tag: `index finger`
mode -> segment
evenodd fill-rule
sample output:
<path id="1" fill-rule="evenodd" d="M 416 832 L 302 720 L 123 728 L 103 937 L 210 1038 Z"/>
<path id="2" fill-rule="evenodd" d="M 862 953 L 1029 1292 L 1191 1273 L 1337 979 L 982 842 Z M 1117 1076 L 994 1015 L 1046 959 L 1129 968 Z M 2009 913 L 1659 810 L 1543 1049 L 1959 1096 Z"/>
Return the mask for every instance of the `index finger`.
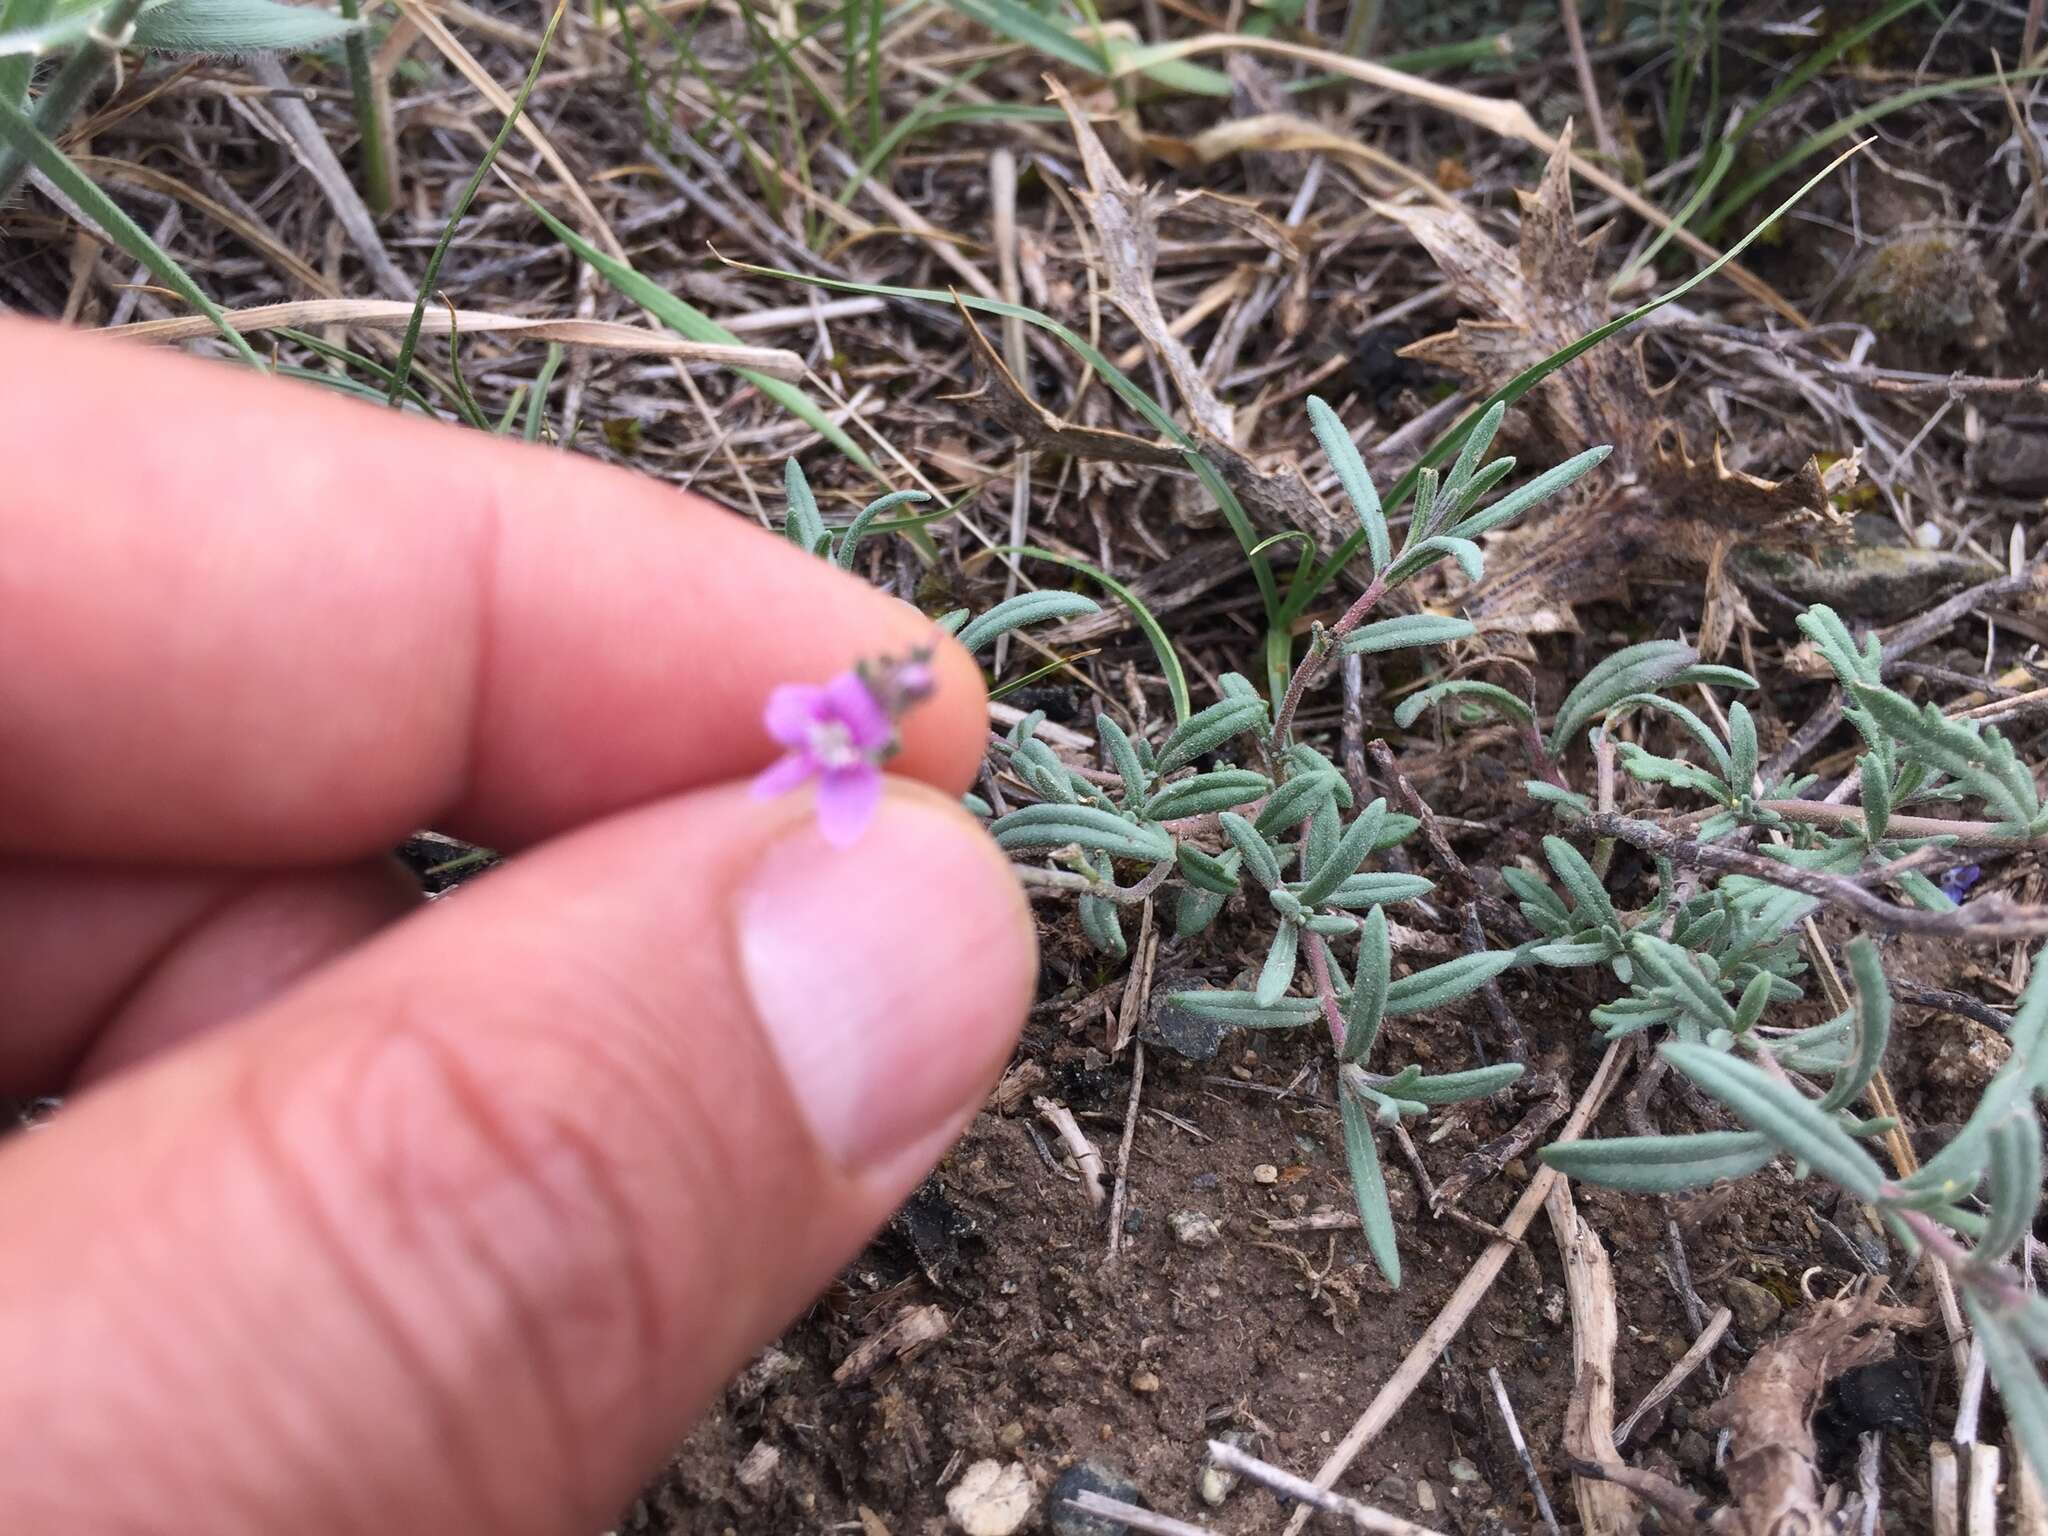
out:
<path id="1" fill-rule="evenodd" d="M 15 321 L 0 328 L 0 680 L 0 852 L 266 865 L 350 858 L 430 822 L 494 846 L 515 846 L 659 795 L 752 772 L 772 756 L 759 713 L 776 682 L 821 680 L 863 657 L 938 643 L 936 697 L 909 717 L 897 770 L 957 790 L 971 779 L 987 730 L 979 669 L 923 615 L 697 497 L 590 461 L 419 421 L 306 388 Z"/>

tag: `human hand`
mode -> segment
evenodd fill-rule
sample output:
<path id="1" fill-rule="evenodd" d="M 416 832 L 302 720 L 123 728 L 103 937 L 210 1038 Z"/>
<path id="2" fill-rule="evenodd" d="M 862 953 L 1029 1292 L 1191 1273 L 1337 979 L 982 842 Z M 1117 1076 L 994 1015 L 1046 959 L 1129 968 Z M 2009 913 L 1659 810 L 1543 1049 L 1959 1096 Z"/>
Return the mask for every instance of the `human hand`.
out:
<path id="1" fill-rule="evenodd" d="M 944 796 L 966 788 L 986 740 L 980 675 L 957 645 L 939 643 L 936 695 L 908 718 L 900 758 L 884 806 L 854 849 L 829 849 L 801 797 L 749 799 L 743 781 L 775 755 L 759 721 L 768 690 L 935 638 L 921 616 L 700 501 L 566 455 L 510 447 L 281 383 L 8 321 L 0 327 L 0 1092 L 71 1095 L 50 1124 L 0 1143 L 0 1499 L 19 1531 L 589 1532 L 612 1517 L 733 1371 L 826 1284 L 958 1134 L 1003 1062 L 1031 994 L 1036 960 L 1027 909 L 994 848 Z M 519 855 L 426 911 L 382 852 L 427 823 Z"/>

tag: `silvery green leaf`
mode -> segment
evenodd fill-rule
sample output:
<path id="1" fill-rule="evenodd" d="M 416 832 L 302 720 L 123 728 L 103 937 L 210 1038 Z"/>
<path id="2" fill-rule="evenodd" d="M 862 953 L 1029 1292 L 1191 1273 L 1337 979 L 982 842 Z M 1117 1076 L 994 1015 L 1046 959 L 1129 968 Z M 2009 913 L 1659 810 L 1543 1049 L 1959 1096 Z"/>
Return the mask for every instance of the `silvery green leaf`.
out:
<path id="1" fill-rule="evenodd" d="M 1086 850 L 1157 863 L 1174 857 L 1174 840 L 1161 828 L 1134 824 L 1108 811 L 1086 805 L 1044 804 L 1014 810 L 991 825 L 990 831 L 1003 849 L 1054 848 L 1077 844 Z"/>
<path id="2" fill-rule="evenodd" d="M 1377 654 L 1397 649 L 1447 643 L 1467 638 L 1476 632 L 1475 626 L 1463 619 L 1435 614 L 1419 613 L 1386 619 L 1364 625 L 1344 637 L 1339 646 L 1340 653 L 1347 655 Z"/>
<path id="3" fill-rule="evenodd" d="M 1335 792 L 1339 808 L 1350 810 L 1353 804 L 1352 792 L 1348 782 L 1335 762 L 1306 743 L 1295 742 L 1287 750 L 1287 760 L 1295 774 L 1315 774 L 1319 773 L 1335 775 L 1338 781 Z"/>
<path id="4" fill-rule="evenodd" d="M 1426 894 L 1435 887 L 1427 878 L 1410 874 L 1387 872 L 1358 873 L 1341 882 L 1334 891 L 1324 897 L 1320 905 L 1346 910 L 1409 901 Z"/>
<path id="5" fill-rule="evenodd" d="M 2036 1114 L 2024 1111 L 2007 1116 L 1991 1133 L 1988 1144 L 1989 1155 L 1987 1197 L 1989 1208 L 1985 1227 L 1978 1239 L 1976 1253 L 1987 1262 L 2002 1262 L 2030 1231 L 2040 1202 L 2043 1175 L 2041 1130 Z"/>
<path id="6" fill-rule="evenodd" d="M 1757 734 L 1752 716 L 1745 705 L 1737 700 L 1729 703 L 1727 712 L 1729 725 L 1728 782 L 1738 796 L 1754 792 L 1760 760 Z"/>
<path id="7" fill-rule="evenodd" d="M 1866 753 L 1859 758 L 1860 799 L 1865 821 L 1864 839 L 1873 845 L 1882 839 L 1888 824 L 1891 808 L 1891 790 L 1890 775 L 1875 753 Z"/>
<path id="8" fill-rule="evenodd" d="M 1184 939 L 1193 937 L 1206 929 L 1221 911 L 1227 898 L 1223 895 L 1190 884 L 1179 892 L 1176 907 L 1175 932 L 1177 937 Z"/>
<path id="9" fill-rule="evenodd" d="M 2042 810 L 2030 770 L 2018 760 L 2009 742 L 1995 729 L 1946 719 L 1936 705 L 1917 706 L 1887 687 L 1857 684 L 1852 689 L 1859 704 L 1884 728 L 1926 762 L 1942 770 L 1996 811 L 2003 823 L 2023 831 Z"/>
<path id="10" fill-rule="evenodd" d="M 1542 845 L 1546 860 L 1571 898 L 1573 906 L 1573 921 L 1582 928 L 1611 928 L 1619 926 L 1619 917 L 1599 877 L 1578 850 L 1563 839 L 1553 836 L 1544 836 Z"/>
<path id="11" fill-rule="evenodd" d="M 1825 1111 L 1847 1109 L 1863 1091 L 1882 1065 L 1891 1027 L 1892 1002 L 1877 949 L 1869 939 L 1859 936 L 1847 945 L 1846 956 L 1855 988 L 1855 1049 L 1849 1065 L 1834 1080 L 1819 1106 Z"/>
<path id="12" fill-rule="evenodd" d="M 1483 951 L 1463 956 L 1390 981 L 1385 1009 L 1388 1014 L 1405 1014 L 1439 1006 L 1478 990 L 1518 961 L 1517 951 Z"/>
<path id="13" fill-rule="evenodd" d="M 1567 696 L 1556 715 L 1549 740 L 1549 749 L 1554 757 L 1579 736 L 1583 729 L 1621 700 L 1633 694 L 1652 692 L 1698 659 L 1695 650 L 1678 641 L 1654 640 L 1623 648 L 1593 666 Z"/>
<path id="14" fill-rule="evenodd" d="M 1306 916 L 1303 920 L 1303 927 L 1309 932 L 1321 935 L 1327 938 L 1347 937 L 1356 932 L 1360 925 L 1360 920 L 1346 913 L 1320 912 Z"/>
<path id="15" fill-rule="evenodd" d="M 1274 909 L 1282 918 L 1291 923 L 1299 923 L 1305 914 L 1303 905 L 1298 896 L 1284 887 L 1268 891 L 1269 901 Z"/>
<path id="16" fill-rule="evenodd" d="M 1345 1064 L 1363 1062 L 1376 1038 L 1383 1017 L 1391 969 L 1391 949 L 1385 916 L 1381 909 L 1375 906 L 1368 914 L 1360 935 L 1358 958 L 1347 1007 L 1346 1032 L 1340 1059 Z"/>
<path id="17" fill-rule="evenodd" d="M 963 608 L 956 608 L 947 612 L 935 620 L 935 626 L 942 632 L 948 635 L 955 635 L 970 616 L 970 610 Z M 1037 717 L 1041 722 L 1044 717 L 1042 712 L 1036 712 Z"/>
<path id="18" fill-rule="evenodd" d="M 1170 773 L 1219 747 L 1234 736 L 1250 731 L 1263 731 L 1267 718 L 1264 701 L 1257 698 L 1226 697 L 1183 721 L 1167 738 L 1158 751 L 1157 768 L 1160 774 Z"/>
<path id="19" fill-rule="evenodd" d="M 1908 897 L 1925 910 L 1938 911 L 1952 910 L 1958 905 L 1941 888 L 1918 870 L 1897 871 L 1891 878 Z"/>
<path id="20" fill-rule="evenodd" d="M 1497 459 L 1478 469 L 1469 481 L 1455 485 L 1447 481 L 1445 488 L 1447 516 L 1455 526 L 1448 531 L 1469 537 L 1464 527 L 1479 499 L 1490 493 L 1514 471 L 1517 461 L 1511 456 Z"/>
<path id="21" fill-rule="evenodd" d="M 1708 686 L 1756 690 L 1760 685 L 1755 678 L 1741 669 L 1723 665 L 1702 663 L 1686 667 L 1666 681 L 1666 687 L 1695 686 Z"/>
<path id="22" fill-rule="evenodd" d="M 1213 855 L 1182 840 L 1176 847 L 1176 854 L 1182 874 L 1189 885 L 1206 893 L 1226 898 L 1236 891 L 1241 855 L 1235 848 L 1227 850 L 1220 855 Z"/>
<path id="23" fill-rule="evenodd" d="M 1501 871 L 1503 882 L 1518 900 L 1526 917 L 1549 937 L 1560 938 L 1573 930 L 1569 912 L 1563 901 L 1540 876 L 1520 867 L 1508 866 Z"/>
<path id="24" fill-rule="evenodd" d="M 1946 1190 L 1956 1199 L 1975 1187 L 1988 1160 L 1986 1146 L 1991 1130 L 2009 1115 L 2026 1110 L 2048 1074 L 2048 944 L 2032 956 L 2030 981 L 2009 1027 L 2010 1055 L 1982 1092 L 1977 1105 L 1959 1132 L 1916 1173 L 1898 1182 L 1907 1190 Z"/>
<path id="25" fill-rule="evenodd" d="M 1083 894 L 1078 903 L 1079 922 L 1085 938 L 1099 951 L 1119 959 L 1127 955 L 1127 944 L 1117 903 L 1095 896 Z M 1113 881 L 1113 874 L 1107 857 L 1090 861 L 1098 876 L 1105 881 Z"/>
<path id="26" fill-rule="evenodd" d="M 1643 783 L 1661 783 L 1707 796 L 1719 804 L 1728 804 L 1731 798 L 1728 789 L 1714 773 L 1695 764 L 1650 753 L 1633 742 L 1617 741 L 1616 746 L 1621 766 L 1629 776 Z"/>
<path id="27" fill-rule="evenodd" d="M 1805 1163 L 1859 1199 L 1875 1202 L 1885 1182 L 1884 1172 L 1833 1116 L 1803 1096 L 1793 1085 L 1740 1058 L 1698 1045 L 1673 1043 L 1661 1047 L 1664 1056 L 1753 1130 L 1763 1133 L 1779 1149 Z"/>
<path id="28" fill-rule="evenodd" d="M 1678 1016 L 1679 1011 L 1674 1004 L 1654 998 L 1624 998 L 1596 1007 L 1589 1015 L 1589 1021 L 1603 1031 L 1603 1038 L 1610 1041 L 1670 1022 Z"/>
<path id="29" fill-rule="evenodd" d="M 1322 1017 L 1320 1005 L 1314 998 L 1282 997 L 1272 1004 L 1260 1005 L 1251 993 L 1237 990 L 1194 990 L 1171 993 L 1167 999 L 1173 1006 L 1232 1027 L 1265 1028 L 1287 1028 L 1304 1026 Z"/>
<path id="30" fill-rule="evenodd" d="M 1541 780 L 1523 780 L 1524 791 L 1533 799 L 1552 806 L 1564 814 L 1564 820 L 1569 821 L 1592 814 L 1594 807 L 1591 797 Z"/>
<path id="31" fill-rule="evenodd" d="M 921 503 L 930 499 L 927 493 L 917 490 L 904 490 L 890 493 L 868 504 L 840 535 L 834 558 L 840 569 L 851 572 L 859 545 L 868 535 L 874 521 L 884 513 L 906 503 Z"/>
<path id="32" fill-rule="evenodd" d="M 1619 719 L 1626 711 L 1638 708 L 1648 708 L 1665 714 L 1678 722 L 1699 745 L 1718 776 L 1738 791 L 1747 788 L 1746 784 L 1737 784 L 1733 778 L 1729 753 L 1713 730 L 1693 711 L 1684 705 L 1655 693 L 1642 693 L 1626 696 L 1609 709 L 1609 720 Z"/>
<path id="33" fill-rule="evenodd" d="M 980 796 L 970 792 L 961 797 L 962 806 L 971 815 L 985 820 L 993 817 L 993 808 Z"/>
<path id="34" fill-rule="evenodd" d="M 1243 675 L 1233 671 L 1227 671 L 1219 675 L 1217 682 L 1219 694 L 1223 700 L 1260 703 L 1263 707 L 1264 700 L 1256 685 Z"/>
<path id="35" fill-rule="evenodd" d="M 2036 1360 L 2032 1358 L 2014 1306 L 1994 1307 L 1972 1290 L 1964 1290 L 1964 1298 L 1991 1377 L 1998 1391 L 2009 1425 L 2028 1463 L 2035 1468 L 2048 1467 L 2048 1390 Z M 2043 1353 L 2037 1336 L 2031 1354 Z"/>
<path id="36" fill-rule="evenodd" d="M 966 625 L 958 634 L 959 641 L 970 653 L 979 651 L 1004 634 L 1024 626 L 1049 620 L 1074 617 L 1099 611 L 1099 604 L 1080 594 L 1048 591 L 1018 594 L 1001 602 Z"/>
<path id="37" fill-rule="evenodd" d="M 1353 1092 L 1340 1082 L 1339 1097 L 1345 1153 L 1362 1228 L 1375 1262 L 1391 1286 L 1400 1286 L 1400 1262 L 1393 1220 L 1374 1139 L 1373 1116 Z"/>
<path id="38" fill-rule="evenodd" d="M 1470 679 L 1455 679 L 1435 684 L 1411 695 L 1396 708 L 1394 717 L 1397 725 L 1407 728 L 1428 708 L 1441 701 L 1454 698 L 1464 698 L 1483 703 L 1514 722 L 1527 724 L 1533 721 L 1534 715 L 1527 704 L 1505 689 L 1493 684 Z"/>
<path id="39" fill-rule="evenodd" d="M 1107 749 L 1112 764 L 1123 780 L 1126 805 L 1134 810 L 1143 803 L 1149 786 L 1149 778 L 1127 733 L 1108 715 L 1099 713 L 1096 720 L 1098 739 Z"/>
<path id="40" fill-rule="evenodd" d="M 829 537 L 807 478 L 796 458 L 786 460 L 784 473 L 787 507 L 783 532 L 789 540 L 808 553 L 821 553 L 821 546 L 829 548 Z"/>
<path id="41" fill-rule="evenodd" d="M 1845 624 L 1829 606 L 1816 604 L 1795 619 L 1796 625 L 1808 638 L 1835 674 L 1839 683 L 1845 690 L 1859 682 L 1875 684 L 1881 681 L 1880 660 L 1873 635 L 1871 650 L 1859 649 Z"/>
<path id="42" fill-rule="evenodd" d="M 1254 997 L 1261 1006 L 1270 1006 L 1285 994 L 1294 977 L 1299 945 L 1300 930 L 1294 924 L 1283 922 L 1277 930 L 1255 985 Z"/>
<path id="43" fill-rule="evenodd" d="M 1454 558 L 1468 581 L 1477 582 L 1483 577 L 1484 557 L 1479 545 L 1467 538 L 1446 534 L 1436 534 L 1419 541 L 1396 562 L 1390 574 L 1390 580 L 1406 580 L 1447 556 Z"/>
<path id="44" fill-rule="evenodd" d="M 1421 826 L 1418 819 L 1405 813 L 1389 812 L 1383 819 L 1378 833 L 1372 845 L 1372 852 L 1383 852 L 1396 846 L 1412 835 Z"/>
<path id="45" fill-rule="evenodd" d="M 1334 803 L 1338 789 L 1343 785 L 1342 775 L 1335 772 L 1300 772 L 1275 789 L 1253 822 L 1261 833 L 1270 837 L 1284 836 L 1313 815 L 1321 802 L 1328 800 Z"/>
<path id="46" fill-rule="evenodd" d="M 1382 506 L 1363 460 L 1342 422 L 1331 407 L 1319 397 L 1311 396 L 1306 404 L 1310 424 L 1365 533 L 1370 561 L 1375 573 L 1385 570 L 1390 558 L 1389 536 Z"/>
<path id="47" fill-rule="evenodd" d="M 1575 968 L 1607 963 L 1619 952 L 1616 945 L 1603 941 L 1599 942 L 1556 942 L 1539 945 L 1530 952 L 1542 964 L 1557 968 Z"/>
<path id="48" fill-rule="evenodd" d="M 238 56 L 252 53 L 304 51 L 323 47 L 354 31 L 359 24 L 324 11 L 265 0 L 168 0 L 143 11 L 136 21 L 133 41 L 136 46 L 169 53 Z"/>
<path id="49" fill-rule="evenodd" d="M 1358 870 L 1370 852 L 1387 810 L 1385 799 L 1376 799 L 1360 811 L 1327 854 L 1321 858 L 1297 893 L 1304 904 L 1311 907 L 1318 905 Z"/>
<path id="50" fill-rule="evenodd" d="M 1072 775 L 1045 742 L 1033 737 L 1014 747 L 1010 754 L 1011 765 L 1043 798 L 1063 803 L 1076 803 L 1080 798 Z"/>
<path id="51" fill-rule="evenodd" d="M 111 7 L 107 0 L 89 4 L 58 4 L 31 11 L 0 6 L 0 17 L 11 23 L 25 12 L 35 20 L 0 27 L 0 58 L 36 58 L 86 39 Z M 22 100 L 5 102 L 18 110 L 27 105 Z"/>
<path id="52" fill-rule="evenodd" d="M 1775 1154 L 1769 1140 L 1759 1133 L 1718 1131 L 1708 1133 L 1559 1142 L 1542 1149 L 1541 1161 L 1573 1179 L 1633 1193 L 1669 1194 L 1709 1185 L 1719 1180 L 1742 1178 L 1767 1164 Z"/>
<path id="53" fill-rule="evenodd" d="M 1461 522 L 1454 531 L 1464 538 L 1473 539 L 1502 526 L 1569 486 L 1605 459 L 1611 451 L 1610 447 L 1600 446 L 1585 451 L 1526 482 L 1493 504 Z"/>
<path id="54" fill-rule="evenodd" d="M 1251 823 L 1231 812 L 1224 812 L 1219 823 L 1242 858 L 1246 869 L 1257 886 L 1270 890 L 1281 885 L 1282 875 L 1278 855 Z"/>
<path id="55" fill-rule="evenodd" d="M 1668 991 L 1668 1000 L 1680 1008 L 1701 1036 L 1716 1028 L 1732 1030 L 1736 1020 L 1734 1011 L 1703 967 L 1711 961 L 1709 956 L 1694 953 L 1648 933 L 1637 932 L 1630 935 L 1629 945 L 1632 956 Z"/>
<path id="56" fill-rule="evenodd" d="M 1505 1063 L 1453 1073 L 1414 1077 L 1403 1084 L 1400 1091 L 1403 1096 L 1428 1106 L 1443 1106 L 1480 1099 L 1504 1090 L 1521 1077 L 1525 1069 L 1520 1063 Z"/>
<path id="57" fill-rule="evenodd" d="M 1332 855 L 1342 835 L 1343 829 L 1340 815 L 1333 801 L 1325 800 L 1318 803 L 1309 821 L 1307 837 L 1300 846 L 1299 870 L 1304 878 L 1313 870 L 1321 867 Z"/>
<path id="58" fill-rule="evenodd" d="M 1738 1036 L 1744 1036 L 1755 1027 L 1771 998 L 1774 978 L 1766 972 L 1758 972 L 1746 986 L 1736 1007 L 1732 1031 Z"/>
<path id="59" fill-rule="evenodd" d="M 1273 787 L 1263 774 L 1241 769 L 1223 769 L 1197 775 L 1162 788 L 1144 807 L 1143 813 L 1149 820 L 1162 821 L 1213 813 L 1248 804 L 1264 795 Z"/>
<path id="60" fill-rule="evenodd" d="M 1426 537 L 1435 530 L 1439 517 L 1438 493 L 1440 482 L 1439 472 L 1426 466 L 1418 470 L 1412 501 L 1409 523 L 1401 552 L 1403 556 L 1411 551 L 1418 540 Z M 1396 568 L 1401 563 L 1397 555 Z M 1390 572 L 1390 580 L 1396 579 Z"/>
<path id="61" fill-rule="evenodd" d="M 1033 739 L 1037 730 L 1047 719 L 1044 710 L 1034 710 L 1023 715 L 1013 724 L 1006 738 L 1008 745 L 1014 749 Z M 950 633 L 958 627 L 956 622 L 947 628 L 949 620 L 965 621 L 967 609 L 955 610 L 937 622 Z"/>
<path id="62" fill-rule="evenodd" d="M 1504 418 L 1505 402 L 1497 400 L 1468 431 L 1445 481 L 1446 494 L 1459 498 L 1477 472 L 1483 456 L 1492 443 Z"/>

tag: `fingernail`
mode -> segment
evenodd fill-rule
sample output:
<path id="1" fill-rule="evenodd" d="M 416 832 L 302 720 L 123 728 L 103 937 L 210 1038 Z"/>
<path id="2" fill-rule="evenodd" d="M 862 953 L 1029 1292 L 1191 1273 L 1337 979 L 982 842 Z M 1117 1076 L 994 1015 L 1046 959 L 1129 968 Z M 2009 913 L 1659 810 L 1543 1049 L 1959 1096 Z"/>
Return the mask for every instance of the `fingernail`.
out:
<path id="1" fill-rule="evenodd" d="M 1011 1048 L 1032 994 L 1037 959 L 1028 906 L 996 850 L 963 815 L 912 790 L 895 788 L 853 848 L 834 850 L 808 820 L 773 844 L 739 898 L 739 950 L 751 1000 L 815 1140 L 838 1165 L 851 1171 L 871 1167 L 931 1136 L 973 1107 Z"/>

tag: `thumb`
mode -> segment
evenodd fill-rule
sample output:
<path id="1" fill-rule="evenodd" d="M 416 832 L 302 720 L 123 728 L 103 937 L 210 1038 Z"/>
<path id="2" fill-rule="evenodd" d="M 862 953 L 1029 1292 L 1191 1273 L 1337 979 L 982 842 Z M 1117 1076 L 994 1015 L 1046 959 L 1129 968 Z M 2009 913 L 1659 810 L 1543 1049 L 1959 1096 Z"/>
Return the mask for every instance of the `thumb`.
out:
<path id="1" fill-rule="evenodd" d="M 937 794 L 897 781 L 852 851 L 828 848 L 798 801 L 758 802 L 725 788 L 648 807 L 557 839 L 419 914 L 241 1024 L 86 1094 L 0 1157 L 0 1420 L 21 1430 L 0 1442 L 0 1501 L 26 1529 L 334 1533 L 445 1529 L 560 1533 L 601 1528 L 739 1364 L 823 1288 L 972 1116 L 1009 1049 L 1031 993 L 1036 962 L 1026 904 L 991 843 Z"/>

